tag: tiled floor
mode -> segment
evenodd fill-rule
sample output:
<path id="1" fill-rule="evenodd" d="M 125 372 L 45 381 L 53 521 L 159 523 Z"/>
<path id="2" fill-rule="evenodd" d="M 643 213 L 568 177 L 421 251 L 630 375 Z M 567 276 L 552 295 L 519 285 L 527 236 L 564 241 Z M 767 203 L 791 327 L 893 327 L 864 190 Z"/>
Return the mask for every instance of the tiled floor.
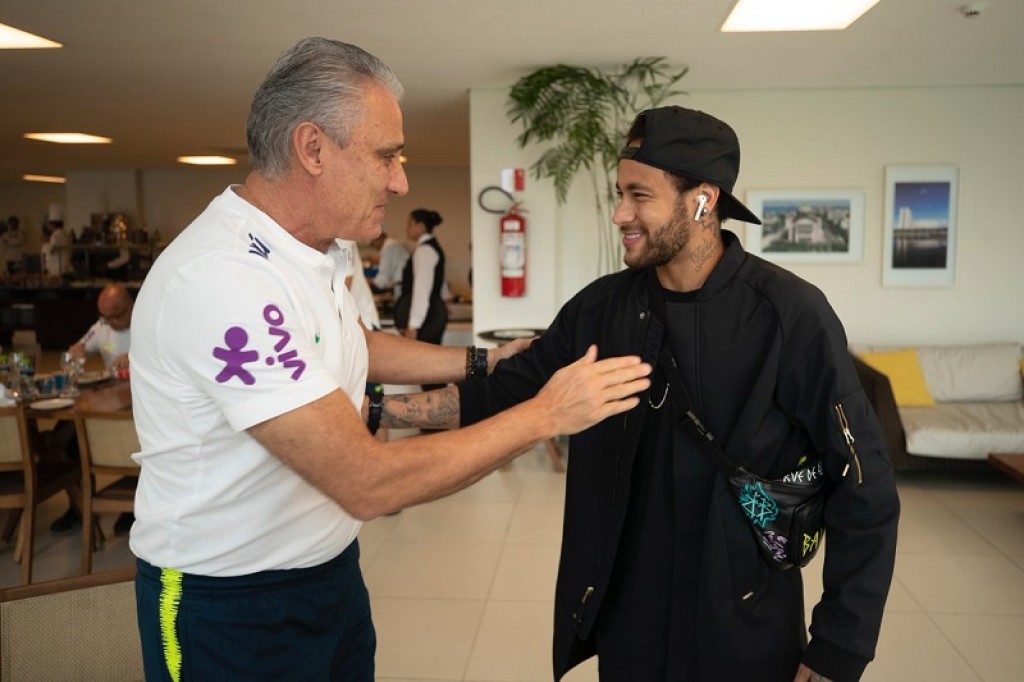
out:
<path id="1" fill-rule="evenodd" d="M 379 640 L 377 679 L 389 682 L 410 682 L 414 680 L 498 682 L 550 680 L 549 663 L 552 596 L 560 536 L 564 475 L 554 473 L 542 448 L 534 448 L 511 465 L 451 497 L 368 523 L 361 534 L 362 562 L 372 599 Z M 990 475 L 902 475 L 899 480 L 903 507 L 896 572 L 876 659 L 863 678 L 869 681 L 914 680 L 943 681 L 1024 681 L 1024 487 L 997 473 Z M 45 529 L 63 510 L 63 499 L 45 504 L 37 533 L 37 581 L 77 573 L 80 536 L 54 538 Z M 126 539 L 109 537 L 106 547 L 95 555 L 96 571 L 130 562 Z M 0 587 L 16 584 L 19 575 L 9 547 L 0 548 Z M 566 677 L 571 682 L 597 680 L 596 667 L 592 660 Z M 821 588 L 812 569 L 821 567 L 820 558 L 805 572 L 809 604 Z M 115 516 L 102 520 L 109 532 Z"/>

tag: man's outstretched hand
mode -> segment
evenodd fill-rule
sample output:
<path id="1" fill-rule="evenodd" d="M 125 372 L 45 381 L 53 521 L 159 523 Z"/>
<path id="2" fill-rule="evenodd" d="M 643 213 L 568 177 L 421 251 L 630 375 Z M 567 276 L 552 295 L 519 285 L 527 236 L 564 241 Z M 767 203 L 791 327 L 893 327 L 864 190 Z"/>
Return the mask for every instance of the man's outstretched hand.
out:
<path id="1" fill-rule="evenodd" d="M 647 389 L 651 383 L 647 377 L 653 368 L 636 356 L 622 356 L 597 360 L 597 345 L 591 345 L 580 359 L 556 372 L 535 397 L 554 421 L 555 433 L 562 435 L 577 433 L 611 416 L 630 410 L 638 404 L 637 394 Z"/>

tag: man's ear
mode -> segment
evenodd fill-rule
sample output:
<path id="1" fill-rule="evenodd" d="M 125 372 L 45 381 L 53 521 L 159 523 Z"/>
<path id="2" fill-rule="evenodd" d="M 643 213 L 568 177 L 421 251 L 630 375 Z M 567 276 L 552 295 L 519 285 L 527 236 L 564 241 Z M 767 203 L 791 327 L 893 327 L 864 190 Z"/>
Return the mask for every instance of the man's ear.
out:
<path id="1" fill-rule="evenodd" d="M 321 149 L 324 133 L 319 127 L 310 122 L 303 122 L 296 127 L 292 137 L 293 146 L 298 164 L 311 175 L 318 175 L 322 172 L 321 159 Z"/>
<path id="2" fill-rule="evenodd" d="M 701 183 L 697 188 L 699 194 L 704 194 L 707 198 L 705 205 L 705 208 L 708 214 L 717 206 L 720 190 L 718 186 L 707 183 Z"/>

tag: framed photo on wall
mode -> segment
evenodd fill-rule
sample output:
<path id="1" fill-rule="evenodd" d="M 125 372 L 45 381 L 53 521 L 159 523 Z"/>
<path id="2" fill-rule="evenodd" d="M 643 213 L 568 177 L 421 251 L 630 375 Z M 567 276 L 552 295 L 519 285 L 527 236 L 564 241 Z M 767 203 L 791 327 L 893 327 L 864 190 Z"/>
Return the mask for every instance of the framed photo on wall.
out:
<path id="1" fill-rule="evenodd" d="M 883 259 L 883 287 L 948 287 L 953 285 L 956 254 L 958 171 L 956 166 L 887 166 L 885 174 L 885 203 Z"/>
<path id="2" fill-rule="evenodd" d="M 780 191 L 750 190 L 746 195 L 748 208 L 762 219 L 762 225 L 747 225 L 746 248 L 750 252 L 777 263 L 845 263 L 861 261 L 863 257 L 864 215 L 865 192 L 859 190 L 834 189 Z"/>

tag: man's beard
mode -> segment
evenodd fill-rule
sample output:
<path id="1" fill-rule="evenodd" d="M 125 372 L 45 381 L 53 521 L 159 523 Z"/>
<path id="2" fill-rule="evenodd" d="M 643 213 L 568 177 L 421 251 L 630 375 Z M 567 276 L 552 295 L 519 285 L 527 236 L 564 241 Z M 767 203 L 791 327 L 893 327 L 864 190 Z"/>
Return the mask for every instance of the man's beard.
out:
<path id="1" fill-rule="evenodd" d="M 670 220 L 654 232 L 642 225 L 645 236 L 645 244 L 641 251 L 632 253 L 626 252 L 623 259 L 626 265 L 632 268 L 642 268 L 652 266 L 661 266 L 669 263 L 685 250 L 690 240 L 691 231 L 684 204 L 680 198 L 676 203 Z"/>

